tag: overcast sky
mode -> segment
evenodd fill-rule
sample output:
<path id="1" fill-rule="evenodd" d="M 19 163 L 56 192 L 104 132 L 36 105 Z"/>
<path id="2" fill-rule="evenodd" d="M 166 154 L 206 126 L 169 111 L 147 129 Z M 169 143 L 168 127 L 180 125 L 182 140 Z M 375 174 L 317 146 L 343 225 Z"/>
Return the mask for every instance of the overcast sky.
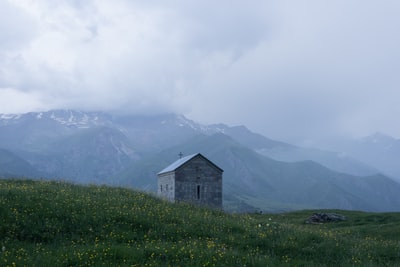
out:
<path id="1" fill-rule="evenodd" d="M 341 0 L 329 1 L 319 0 L 201 1 L 179 0 L 160 1 L 100 0 L 40 0 L 0 0 L 0 113 L 17 113 L 62 108 L 74 108 L 84 110 L 102 110 L 135 113 L 151 113 L 176 112 L 201 123 L 225 123 L 229 125 L 245 125 L 255 131 L 279 140 L 299 140 L 332 135 L 364 136 L 379 131 L 400 138 L 400 0 Z"/>

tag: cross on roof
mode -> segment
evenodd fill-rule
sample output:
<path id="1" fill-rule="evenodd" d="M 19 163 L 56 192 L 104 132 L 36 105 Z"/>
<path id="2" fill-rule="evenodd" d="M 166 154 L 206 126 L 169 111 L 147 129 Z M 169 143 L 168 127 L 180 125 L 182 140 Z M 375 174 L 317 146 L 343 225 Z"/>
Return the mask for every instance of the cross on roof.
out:
<path id="1" fill-rule="evenodd" d="M 180 159 L 182 158 L 183 154 L 181 151 L 178 155 Z"/>

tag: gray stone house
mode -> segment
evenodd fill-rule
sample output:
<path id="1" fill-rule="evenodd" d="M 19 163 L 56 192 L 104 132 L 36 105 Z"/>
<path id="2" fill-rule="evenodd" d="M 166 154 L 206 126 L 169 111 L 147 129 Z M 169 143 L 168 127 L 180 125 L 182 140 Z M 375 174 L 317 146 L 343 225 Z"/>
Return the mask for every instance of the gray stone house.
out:
<path id="1" fill-rule="evenodd" d="M 185 201 L 215 208 L 219 208 L 222 209 L 222 176 L 223 170 L 201 154 L 199 153 L 181 158 L 158 173 L 158 195 L 173 202 L 178 201 Z"/>

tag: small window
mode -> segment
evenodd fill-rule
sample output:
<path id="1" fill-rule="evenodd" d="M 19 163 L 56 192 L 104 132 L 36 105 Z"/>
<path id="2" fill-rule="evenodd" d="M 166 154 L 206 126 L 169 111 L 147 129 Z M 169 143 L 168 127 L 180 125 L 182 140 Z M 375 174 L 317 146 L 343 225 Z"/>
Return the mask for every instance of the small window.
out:
<path id="1" fill-rule="evenodd" d="M 160 190 L 162 193 L 163 190 L 162 185 L 160 185 Z"/>
<path id="2" fill-rule="evenodd" d="M 197 200 L 201 199 L 200 198 L 200 185 L 197 185 Z"/>
<path id="3" fill-rule="evenodd" d="M 166 184 L 166 191 L 168 191 L 168 184 Z"/>

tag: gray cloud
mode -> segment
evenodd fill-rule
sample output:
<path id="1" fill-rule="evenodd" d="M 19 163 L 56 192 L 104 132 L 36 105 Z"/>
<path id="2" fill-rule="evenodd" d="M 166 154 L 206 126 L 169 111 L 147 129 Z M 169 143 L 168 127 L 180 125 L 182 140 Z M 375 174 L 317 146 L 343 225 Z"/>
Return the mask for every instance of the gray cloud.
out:
<path id="1" fill-rule="evenodd" d="M 400 69 L 399 3 L 395 1 L 345 1 L 323 2 L 314 0 L 304 1 L 189 1 L 120 1 L 99 1 L 61 1 L 1 2 L 0 8 L 5 14 L 0 21 L 0 103 L 11 102 L 22 104 L 1 105 L 0 112 L 18 112 L 54 108 L 101 109 L 139 113 L 178 112 L 205 123 L 224 122 L 231 124 L 244 124 L 257 131 L 277 139 L 292 140 L 334 134 L 366 135 L 374 131 L 382 131 L 400 137 L 400 128 L 395 123 L 400 110 L 396 101 L 399 97 Z"/>

